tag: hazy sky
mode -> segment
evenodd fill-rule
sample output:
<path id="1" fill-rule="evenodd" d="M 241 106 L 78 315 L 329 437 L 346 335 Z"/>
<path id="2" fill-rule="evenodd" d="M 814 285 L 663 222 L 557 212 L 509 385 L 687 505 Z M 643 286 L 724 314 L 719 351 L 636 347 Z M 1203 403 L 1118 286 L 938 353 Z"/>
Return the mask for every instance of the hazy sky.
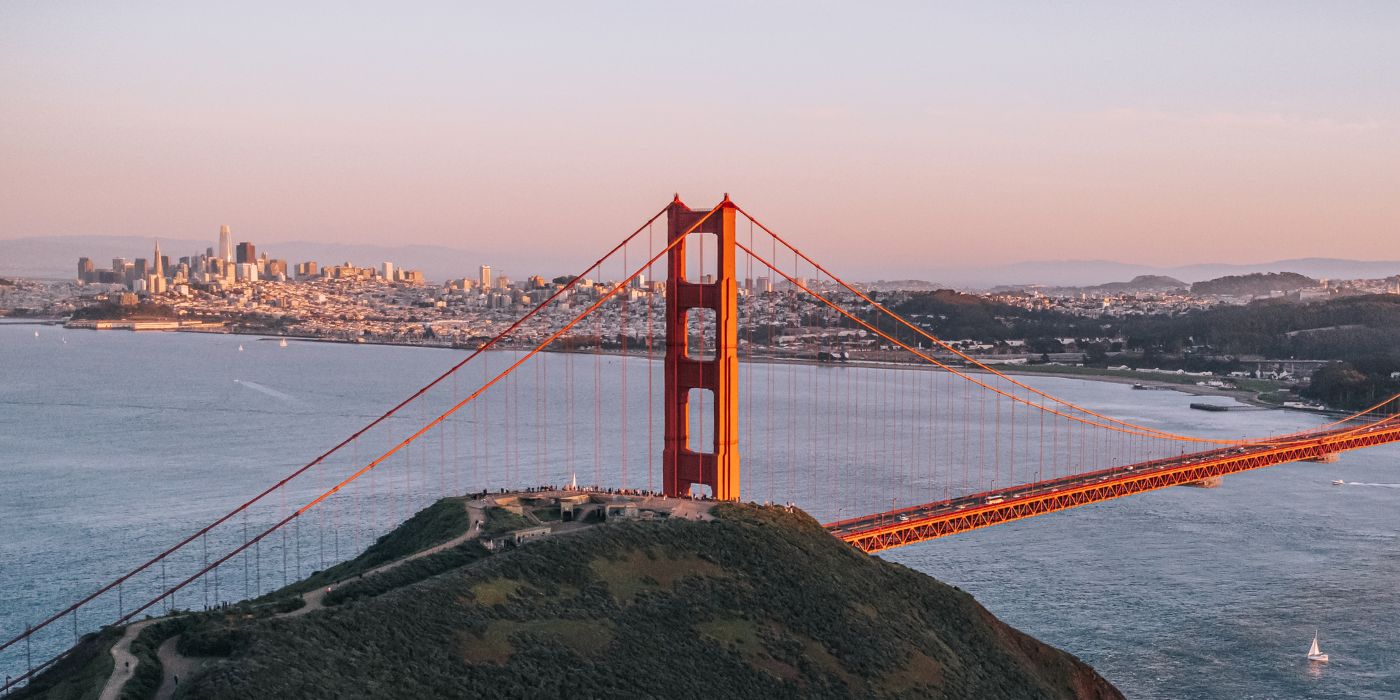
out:
<path id="1" fill-rule="evenodd" d="M 1147 263 L 1248 262 L 1300 256 L 1400 258 L 1400 2 L 1014 3 L 481 3 L 111 3 L 8 0 L 0 5 L 0 237 L 95 233 L 211 238 L 223 222 L 248 239 L 445 244 L 491 254 L 537 247 L 542 269 L 571 268 L 594 257 L 678 192 L 693 205 L 709 205 L 724 192 L 819 256 L 861 275 L 916 274 L 921 266 L 1041 259 L 1104 258 Z"/>

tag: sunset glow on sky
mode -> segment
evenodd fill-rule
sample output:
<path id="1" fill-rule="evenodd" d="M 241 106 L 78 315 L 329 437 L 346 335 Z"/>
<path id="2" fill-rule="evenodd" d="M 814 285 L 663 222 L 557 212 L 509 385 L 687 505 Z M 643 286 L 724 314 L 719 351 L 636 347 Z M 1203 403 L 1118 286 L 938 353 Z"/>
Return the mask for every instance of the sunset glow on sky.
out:
<path id="1" fill-rule="evenodd" d="M 21 1 L 0 4 L 0 238 L 80 233 L 212 238 L 220 223 L 263 241 L 294 240 L 439 244 L 484 252 L 534 248 L 544 268 L 589 260 L 679 193 L 692 205 L 711 205 L 723 192 L 814 253 L 865 273 L 917 274 L 921 265 L 1091 258 L 1169 265 L 1207 261 L 1248 262 L 1307 256 L 1400 259 L 1400 5 L 1391 2 L 1089 3 L 946 4 L 940 3 L 530 3 L 369 5 L 357 3 L 86 3 Z"/>

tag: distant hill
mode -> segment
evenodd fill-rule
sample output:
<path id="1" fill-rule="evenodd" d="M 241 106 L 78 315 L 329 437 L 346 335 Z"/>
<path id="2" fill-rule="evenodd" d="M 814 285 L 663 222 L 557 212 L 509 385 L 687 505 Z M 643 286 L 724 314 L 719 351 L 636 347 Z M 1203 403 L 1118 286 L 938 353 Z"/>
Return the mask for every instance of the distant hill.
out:
<path id="1" fill-rule="evenodd" d="M 1319 281 L 1294 272 L 1282 272 L 1278 273 L 1255 273 L 1244 275 L 1228 276 L 1206 281 L 1198 282 L 1191 285 L 1191 293 L 1199 295 L 1238 296 L 1261 296 L 1276 292 L 1290 292 L 1319 285 Z"/>
<path id="2" fill-rule="evenodd" d="M 1173 277 L 1160 275 L 1140 275 L 1127 282 L 1120 282 L 1108 283 L 1085 288 L 1087 292 L 1109 293 L 1114 294 L 1144 292 L 1159 292 L 1180 289 L 1187 289 L 1190 285 Z"/>
<path id="3" fill-rule="evenodd" d="M 1237 264 L 1204 263 L 1178 266 L 1158 266 L 1101 260 L 1050 260 L 1030 261 L 998 266 L 965 265 L 954 267 L 930 267 L 926 272 L 940 280 L 963 289 L 984 289 L 1002 285 L 1038 285 L 1054 287 L 1087 287 L 1140 276 L 1164 276 L 1190 283 L 1231 275 L 1290 271 L 1317 278 L 1342 279 L 1376 279 L 1400 274 L 1400 261 L 1366 261 L 1325 258 L 1302 258 L 1259 263 Z"/>
<path id="4" fill-rule="evenodd" d="M 939 283 L 922 280 L 907 279 L 909 280 L 880 280 L 865 284 L 867 288 L 873 291 L 932 291 L 948 287 Z"/>
<path id="5" fill-rule="evenodd" d="M 912 320 L 936 336 L 949 340 L 970 339 L 986 342 L 1055 337 L 1095 337 L 1105 334 L 1104 325 L 1099 319 L 1046 310 L 1032 310 L 995 301 L 981 296 L 948 290 L 912 293 L 893 303 L 893 311 Z M 927 342 L 927 339 L 896 329 L 895 333 L 908 343 Z"/>
<path id="6" fill-rule="evenodd" d="M 489 556 L 473 541 L 471 551 L 447 550 L 397 570 L 337 585 L 326 607 L 302 616 L 272 617 L 249 608 L 195 614 L 169 622 L 181 653 L 205 658 L 204 670 L 180 677 L 180 698 L 317 698 L 546 697 L 609 698 L 890 698 L 1111 699 L 1123 696 L 1087 665 L 1000 622 L 966 593 L 899 565 L 861 553 L 831 536 L 811 517 L 780 508 L 719 504 L 712 522 L 685 520 L 609 523 Z M 118 635 L 90 636 L 81 654 L 88 672 L 46 673 L 31 690 L 52 689 L 48 696 L 80 696 L 79 678 L 105 679 L 112 666 L 100 651 Z M 415 517 L 378 544 L 438 541 L 425 528 L 455 533 L 463 523 L 443 519 L 463 506 L 447 499 Z M 152 690 L 160 682 L 156 679 L 127 688 Z M 165 637 L 143 637 L 147 649 Z"/>
<path id="7" fill-rule="evenodd" d="M 1174 290 L 1187 290 L 1191 285 L 1172 277 L 1160 275 L 1140 275 L 1127 282 L 1115 282 L 1086 286 L 1005 285 L 989 289 L 993 293 L 1022 292 L 1036 290 L 1055 295 L 1102 294 L 1124 294 L 1162 292 Z"/>

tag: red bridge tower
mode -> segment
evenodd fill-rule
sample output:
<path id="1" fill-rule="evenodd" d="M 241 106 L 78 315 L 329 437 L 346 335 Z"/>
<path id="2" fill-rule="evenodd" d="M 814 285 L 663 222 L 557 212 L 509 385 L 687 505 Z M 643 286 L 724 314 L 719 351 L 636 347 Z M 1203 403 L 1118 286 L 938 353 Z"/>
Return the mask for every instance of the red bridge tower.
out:
<path id="1" fill-rule="evenodd" d="M 665 406 L 665 441 L 663 455 L 664 489 L 669 496 L 689 494 L 692 484 L 708 485 L 717 500 L 737 500 L 740 496 L 740 460 L 738 450 L 738 383 L 737 282 L 735 276 L 735 222 L 737 209 L 727 195 L 716 211 L 696 226 L 708 212 L 689 209 L 677 196 L 668 210 L 668 242 L 698 234 L 714 234 L 716 241 L 716 272 L 710 284 L 686 280 L 686 241 L 679 242 L 669 251 L 666 305 Z M 690 390 L 703 389 L 713 392 L 714 452 L 696 452 L 690 445 Z M 691 309 L 712 309 L 716 318 L 714 359 L 706 360 L 689 356 L 687 321 Z"/>

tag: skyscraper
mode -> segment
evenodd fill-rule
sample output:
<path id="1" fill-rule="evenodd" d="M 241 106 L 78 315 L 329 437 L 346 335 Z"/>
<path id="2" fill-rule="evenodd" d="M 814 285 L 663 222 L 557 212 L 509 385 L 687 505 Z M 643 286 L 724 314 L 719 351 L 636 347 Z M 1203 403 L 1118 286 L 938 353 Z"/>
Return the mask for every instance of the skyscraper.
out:
<path id="1" fill-rule="evenodd" d="M 229 225 L 222 225 L 220 229 L 219 240 L 219 258 L 228 263 L 234 262 L 234 253 L 233 244 L 231 238 L 231 231 Z"/>
<path id="2" fill-rule="evenodd" d="M 164 264 L 159 245 L 158 240 L 155 240 L 153 259 L 153 268 L 150 273 L 158 277 L 164 277 L 165 273 Z"/>
<path id="3" fill-rule="evenodd" d="M 257 258 L 254 244 L 250 242 L 240 242 L 237 246 L 237 255 L 236 262 L 241 264 L 244 263 L 256 264 Z"/>
<path id="4" fill-rule="evenodd" d="M 394 281 L 395 276 L 394 273 L 394 263 L 386 261 L 382 263 L 381 274 L 385 280 L 390 282 Z"/>
<path id="5" fill-rule="evenodd" d="M 479 283 L 484 290 L 489 290 L 491 286 L 492 275 L 491 266 L 487 265 L 481 265 L 479 271 Z"/>

